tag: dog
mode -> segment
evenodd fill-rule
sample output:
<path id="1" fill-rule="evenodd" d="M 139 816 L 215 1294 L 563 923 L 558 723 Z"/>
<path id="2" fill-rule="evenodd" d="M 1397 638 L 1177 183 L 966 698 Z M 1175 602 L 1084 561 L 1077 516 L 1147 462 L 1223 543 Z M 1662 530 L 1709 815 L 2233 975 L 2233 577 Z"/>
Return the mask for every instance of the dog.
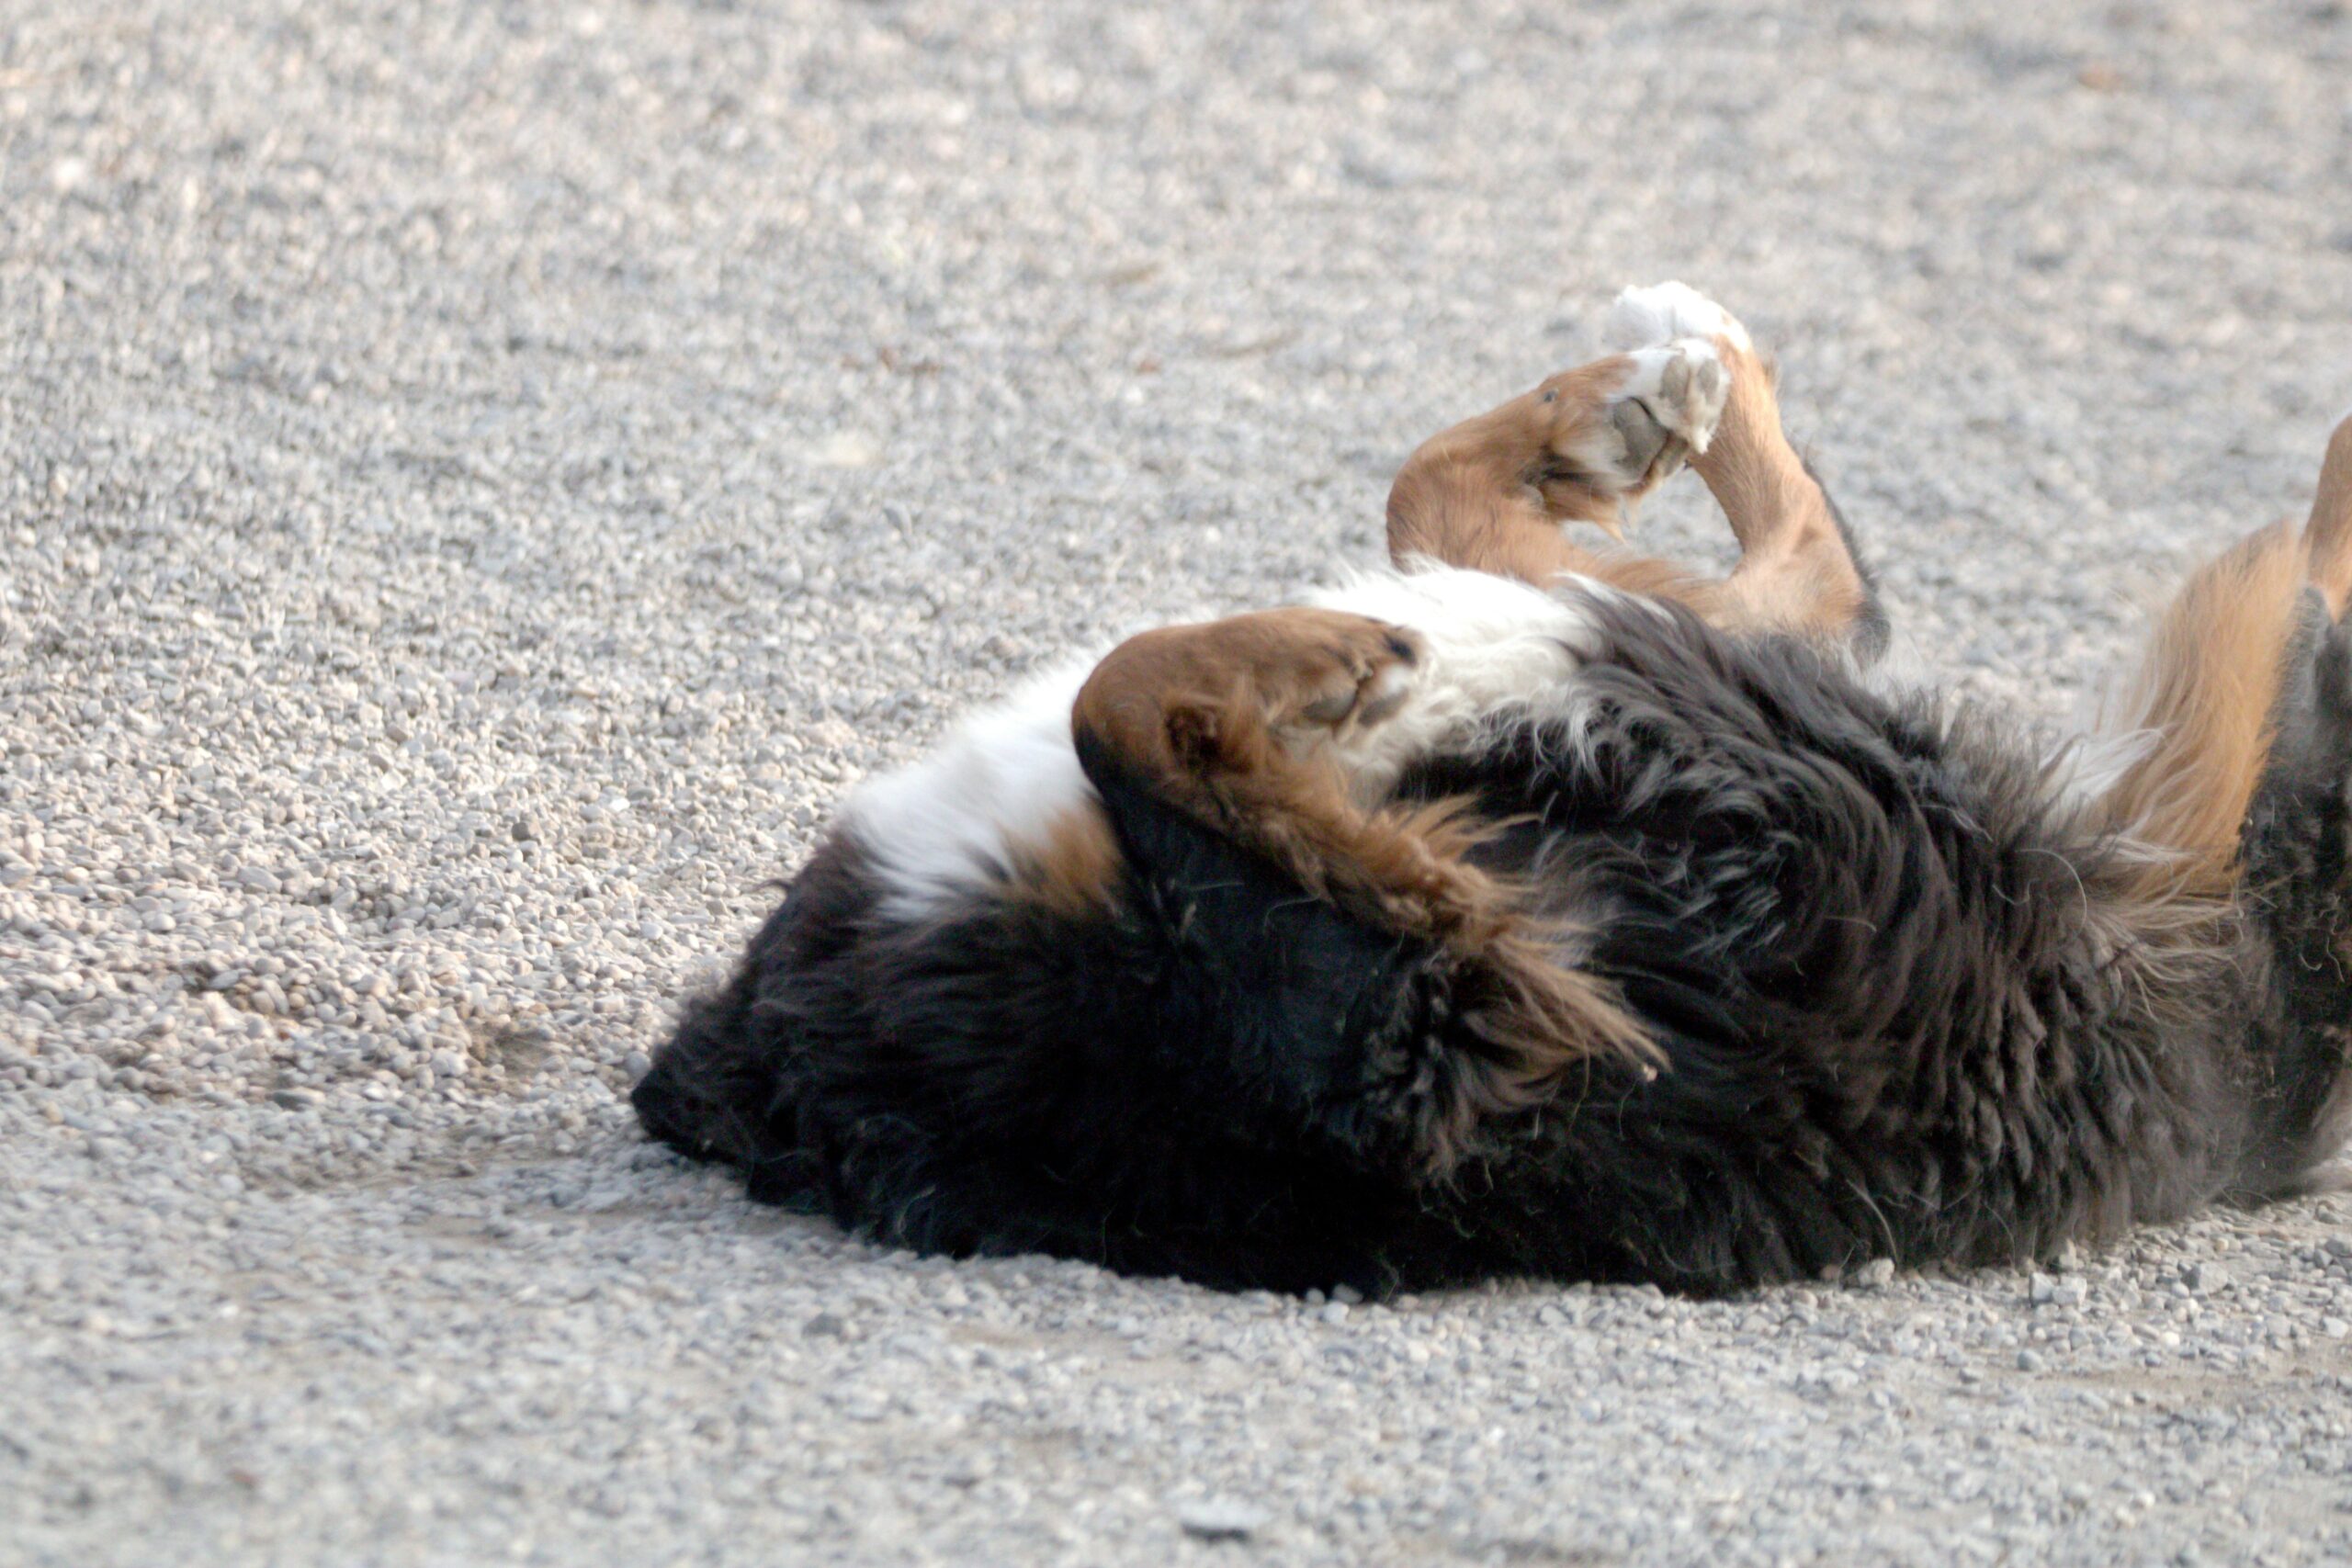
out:
<path id="1" fill-rule="evenodd" d="M 1771 369 L 1736 318 L 1680 284 L 1626 292 L 1611 318 L 1623 352 L 1567 372 L 1423 444 L 1396 477 L 1386 511 L 1391 563 L 1299 605 L 1147 632 L 968 719 L 928 759 L 854 795 L 723 988 L 694 1000 L 633 1095 L 644 1128 L 685 1154 L 740 1167 L 753 1198 L 822 1214 L 882 1243 L 947 1255 L 1043 1253 L 1227 1288 L 1422 1290 L 1510 1274 L 1716 1294 L 1889 1260 L 1903 1268 L 2022 1262 L 2220 1202 L 2259 1203 L 2319 1182 L 2352 1117 L 2346 813 L 2352 781 L 2352 417 L 2333 434 L 2308 525 L 2259 530 L 2192 575 L 2154 629 L 2116 739 L 2047 754 L 2003 717 L 1873 679 L 1888 625 L 1851 532 L 1783 433 Z M 1685 462 L 1713 491 L 1742 553 L 1722 578 L 1572 542 L 1565 523 L 1610 523 Z"/>

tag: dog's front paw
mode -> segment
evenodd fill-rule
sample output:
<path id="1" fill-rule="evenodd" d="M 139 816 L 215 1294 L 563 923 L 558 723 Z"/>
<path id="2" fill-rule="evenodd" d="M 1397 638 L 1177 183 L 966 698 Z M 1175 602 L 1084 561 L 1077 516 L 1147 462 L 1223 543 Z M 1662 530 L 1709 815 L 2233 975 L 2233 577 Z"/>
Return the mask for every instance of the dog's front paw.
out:
<path id="1" fill-rule="evenodd" d="M 1674 443 L 1702 455 L 1706 451 L 1722 414 L 1729 387 L 1729 375 L 1712 340 L 1686 335 L 1664 346 L 1632 350 L 1633 369 L 1611 395 L 1607 410 L 1609 421 L 1625 444 L 1630 474 L 1643 476 L 1662 457 L 1680 458 Z"/>
<path id="2" fill-rule="evenodd" d="M 1286 656 L 1261 676 L 1270 718 L 1278 733 L 1295 739 L 1373 729 L 1394 715 L 1406 700 L 1423 651 L 1420 638 L 1408 629 L 1367 617 L 1302 609 L 1295 615 L 1321 617 L 1317 626 L 1285 650 Z"/>
<path id="3" fill-rule="evenodd" d="M 1706 451 L 1723 413 L 1731 379 L 1713 342 L 1694 335 L 1659 347 L 1645 347 L 1555 378 L 1541 391 L 1545 405 L 1559 404 L 1555 434 L 1547 444 L 1553 460 L 1532 479 L 1549 515 L 1606 522 L 1595 504 L 1624 509 L 1680 468 L 1690 453 Z"/>
<path id="4" fill-rule="evenodd" d="M 1711 341 L 1724 339 L 1737 352 L 1752 352 L 1752 344 L 1746 327 L 1721 305 L 1681 282 L 1670 281 L 1652 286 L 1627 288 L 1616 298 L 1604 332 L 1610 345 L 1623 350 L 1666 345 L 1679 339 L 1694 337 Z"/>

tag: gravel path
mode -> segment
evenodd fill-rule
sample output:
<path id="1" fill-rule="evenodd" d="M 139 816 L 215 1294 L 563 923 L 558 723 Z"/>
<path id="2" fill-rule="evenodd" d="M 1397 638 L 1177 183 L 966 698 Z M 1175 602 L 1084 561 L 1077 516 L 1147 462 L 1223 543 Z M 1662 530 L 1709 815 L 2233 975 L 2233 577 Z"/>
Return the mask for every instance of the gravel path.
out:
<path id="1" fill-rule="evenodd" d="M 1695 1306 L 1637 1292 L 1511 1288 L 1382 1305 L 1220 1296 L 1032 1259 L 952 1267 L 854 1245 L 639 1144 L 620 1097 L 678 994 L 733 950 L 842 791 L 1039 659 L 1144 619 L 1261 604 L 1373 554 L 1385 475 L 1417 437 L 1584 355 L 1616 286 L 1679 274 L 1727 299 L 1785 353 L 1787 404 L 1874 550 L 1917 649 L 1971 688 L 2061 716 L 2128 638 L 2135 596 L 2235 529 L 2301 507 L 2327 419 L 2352 396 L 2352 10 L 2333 3 L 1536 5 L 574 3 L 5 1 L 0 51 L 0 1562 L 2342 1562 L 2352 1550 L 2352 1201 L 2330 1198 L 2149 1234 L 2054 1275 L 1852 1280 Z M 1721 554 L 1688 480 L 1645 520 L 1651 543 Z"/>

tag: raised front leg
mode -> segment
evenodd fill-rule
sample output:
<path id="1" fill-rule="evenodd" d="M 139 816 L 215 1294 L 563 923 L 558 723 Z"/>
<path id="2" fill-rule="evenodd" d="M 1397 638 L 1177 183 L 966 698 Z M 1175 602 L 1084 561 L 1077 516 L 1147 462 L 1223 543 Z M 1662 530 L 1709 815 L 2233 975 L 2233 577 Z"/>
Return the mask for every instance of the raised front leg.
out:
<path id="1" fill-rule="evenodd" d="M 1418 556 L 1542 584 L 1566 571 L 1599 578 L 1629 591 L 1682 597 L 1702 585 L 1690 573 L 1667 562 L 1584 549 L 1561 533 L 1564 524 L 1588 521 L 1615 534 L 1633 506 L 1711 439 L 1729 381 L 1713 346 L 1702 337 L 1649 345 L 1554 376 L 1528 393 L 1434 436 L 1413 453 L 1392 487 L 1387 507 L 1388 547 L 1397 561 Z"/>
<path id="2" fill-rule="evenodd" d="M 1611 333 L 1628 352 L 1553 377 L 1532 391 L 1441 434 L 1418 449 L 1400 472 L 1388 499 L 1388 536 L 1392 557 L 1429 556 L 1449 564 L 1544 584 L 1567 572 L 1685 604 L 1716 626 L 1848 640 L 1867 655 L 1883 644 L 1886 626 L 1871 581 L 1832 502 L 1783 434 L 1770 369 L 1735 317 L 1687 287 L 1674 283 L 1625 291 L 1611 312 Z M 1631 507 L 1687 460 L 1710 486 L 1742 547 L 1742 559 L 1728 579 L 1714 581 L 1673 562 L 1585 547 L 1566 536 L 1564 525 L 1590 521 L 1613 533 Z"/>
<path id="3" fill-rule="evenodd" d="M 1319 608 L 1290 608 L 1145 632 L 1113 650 L 1081 688 L 1072 716 L 1080 749 L 1090 768 L 1113 764 L 1171 806 L 1272 861 L 1306 889 L 1400 932 L 1437 940 L 1489 934 L 1505 917 L 1498 892 L 1482 874 L 1457 861 L 1442 826 L 1361 809 L 1350 797 L 1339 747 L 1391 718 L 1404 699 L 1421 648 L 1412 632 L 1374 619 Z"/>
<path id="4" fill-rule="evenodd" d="M 1884 646 L 1888 627 L 1873 585 L 1845 522 L 1816 477 L 1791 445 L 1783 429 L 1770 362 L 1757 351 L 1745 326 L 1714 302 L 1679 282 L 1624 291 L 1612 309 L 1609 334 L 1619 344 L 1634 350 L 1701 339 L 1712 344 L 1727 378 L 1712 440 L 1695 446 L 1689 459 L 1721 507 L 1741 548 L 1741 558 L 1726 581 L 1709 588 L 1698 605 L 1710 619 L 1727 627 L 1798 633 L 1832 640 L 1851 639 L 1860 652 L 1872 656 Z"/>

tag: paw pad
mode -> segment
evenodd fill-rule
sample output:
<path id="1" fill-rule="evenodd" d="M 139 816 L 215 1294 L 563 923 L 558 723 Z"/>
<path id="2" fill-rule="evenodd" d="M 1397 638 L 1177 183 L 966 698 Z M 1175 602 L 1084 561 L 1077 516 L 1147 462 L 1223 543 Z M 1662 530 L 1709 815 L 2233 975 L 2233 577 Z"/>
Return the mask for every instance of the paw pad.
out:
<path id="1" fill-rule="evenodd" d="M 1693 452 L 1705 453 L 1720 419 L 1730 385 L 1729 375 L 1711 339 L 1688 335 L 1662 347 L 1638 348 L 1630 355 L 1635 370 L 1615 392 L 1609 414 L 1632 452 L 1637 451 L 1651 427 L 1681 441 Z"/>

